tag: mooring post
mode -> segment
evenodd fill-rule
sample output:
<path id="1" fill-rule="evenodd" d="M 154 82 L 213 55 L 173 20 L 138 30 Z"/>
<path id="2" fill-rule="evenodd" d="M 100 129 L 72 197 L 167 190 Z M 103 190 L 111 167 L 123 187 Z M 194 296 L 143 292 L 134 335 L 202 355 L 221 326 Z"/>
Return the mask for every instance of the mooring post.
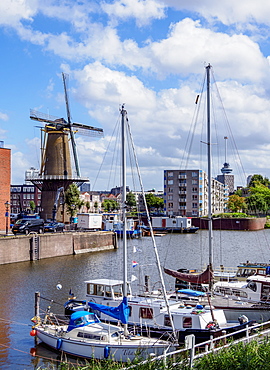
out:
<path id="1" fill-rule="evenodd" d="M 38 318 L 39 318 L 40 310 L 40 292 L 35 292 L 35 309 L 34 307 L 35 317 Z M 36 335 L 35 337 L 35 345 L 37 345 L 38 341 L 38 339 Z"/>

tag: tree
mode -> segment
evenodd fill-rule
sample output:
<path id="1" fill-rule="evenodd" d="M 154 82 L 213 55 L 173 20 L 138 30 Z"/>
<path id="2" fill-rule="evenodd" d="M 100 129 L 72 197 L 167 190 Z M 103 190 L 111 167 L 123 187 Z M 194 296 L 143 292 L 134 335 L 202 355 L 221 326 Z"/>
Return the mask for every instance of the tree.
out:
<path id="1" fill-rule="evenodd" d="M 36 208 L 35 202 L 31 200 L 29 203 L 30 209 L 31 209 L 31 213 L 35 213 L 34 212 Z"/>
<path id="2" fill-rule="evenodd" d="M 147 206 L 150 211 L 153 210 L 159 210 L 164 208 L 164 200 L 161 198 L 156 196 L 152 193 L 149 193 L 145 195 Z"/>
<path id="3" fill-rule="evenodd" d="M 82 201 L 80 198 L 80 194 L 79 190 L 75 184 L 71 184 L 65 193 L 65 201 L 67 212 L 71 217 L 74 217 L 77 213 L 77 212 L 82 205 Z"/>
<path id="4" fill-rule="evenodd" d="M 246 209 L 247 206 L 246 205 L 245 198 L 240 196 L 236 194 L 232 194 L 234 195 L 229 196 L 228 204 L 227 205 L 230 211 L 234 212 L 238 212 L 242 210 L 242 211 Z"/>
<path id="5" fill-rule="evenodd" d="M 110 212 L 116 210 L 120 209 L 119 208 L 119 204 L 114 200 L 110 199 L 105 199 L 102 204 L 102 206 L 105 212 Z"/>
<path id="6" fill-rule="evenodd" d="M 255 187 L 255 186 L 260 184 L 264 185 L 268 187 L 270 184 L 270 182 L 268 178 L 258 174 L 254 174 L 256 175 L 253 175 L 250 181 L 248 187 L 249 185 L 249 188 Z"/>
<path id="7" fill-rule="evenodd" d="M 96 200 L 94 203 L 95 212 L 97 213 L 98 209 L 98 203 Z M 89 206 L 89 208 L 90 208 L 90 207 Z"/>
<path id="8" fill-rule="evenodd" d="M 90 202 L 88 201 L 86 201 L 85 206 L 87 210 L 87 213 L 89 213 L 90 206 Z"/>
<path id="9" fill-rule="evenodd" d="M 253 193 L 255 194 L 251 194 L 246 200 L 248 206 L 248 210 L 255 213 L 262 212 L 264 213 L 267 212 L 268 208 L 269 208 L 264 196 L 263 195 L 258 193 Z"/>
<path id="10" fill-rule="evenodd" d="M 131 210 L 134 207 L 136 207 L 136 199 L 135 195 L 131 192 L 129 192 L 128 194 L 127 192 L 126 199 L 126 204 Z"/>

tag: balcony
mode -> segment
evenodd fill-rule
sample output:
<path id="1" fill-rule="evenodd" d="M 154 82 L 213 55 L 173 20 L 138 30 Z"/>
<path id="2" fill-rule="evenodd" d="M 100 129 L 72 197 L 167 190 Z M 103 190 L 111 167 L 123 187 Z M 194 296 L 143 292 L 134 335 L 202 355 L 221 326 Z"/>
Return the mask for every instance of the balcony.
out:
<path id="1" fill-rule="evenodd" d="M 179 174 L 178 179 L 186 179 L 188 177 L 185 175 L 180 175 Z"/>
<path id="2" fill-rule="evenodd" d="M 185 206 L 179 206 L 178 209 L 181 210 L 186 210 L 188 208 Z"/>
<path id="3" fill-rule="evenodd" d="M 186 197 L 180 197 L 179 200 L 179 202 L 186 202 Z"/>

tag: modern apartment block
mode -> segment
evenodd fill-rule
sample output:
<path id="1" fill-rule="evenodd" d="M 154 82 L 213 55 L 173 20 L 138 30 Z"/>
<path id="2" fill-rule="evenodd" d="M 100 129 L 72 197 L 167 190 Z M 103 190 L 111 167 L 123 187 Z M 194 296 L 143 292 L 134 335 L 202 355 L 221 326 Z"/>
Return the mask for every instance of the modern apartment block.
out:
<path id="1" fill-rule="evenodd" d="M 208 216 L 208 175 L 202 170 L 195 169 L 197 170 L 164 170 L 164 200 L 165 206 L 164 210 L 167 215 L 194 217 Z M 212 213 L 215 214 L 224 212 L 226 198 L 227 200 L 228 193 L 227 186 L 212 178 Z"/>

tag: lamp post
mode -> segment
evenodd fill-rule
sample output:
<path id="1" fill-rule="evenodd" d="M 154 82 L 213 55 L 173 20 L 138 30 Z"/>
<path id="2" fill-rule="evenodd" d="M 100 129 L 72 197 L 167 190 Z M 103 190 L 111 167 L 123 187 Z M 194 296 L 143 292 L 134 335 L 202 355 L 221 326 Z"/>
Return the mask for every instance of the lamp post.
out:
<path id="1" fill-rule="evenodd" d="M 9 227 L 8 229 L 9 213 L 9 208 L 10 204 L 7 200 L 5 203 L 6 210 L 5 214 L 6 220 L 6 235 L 8 235 L 8 231 Z"/>

